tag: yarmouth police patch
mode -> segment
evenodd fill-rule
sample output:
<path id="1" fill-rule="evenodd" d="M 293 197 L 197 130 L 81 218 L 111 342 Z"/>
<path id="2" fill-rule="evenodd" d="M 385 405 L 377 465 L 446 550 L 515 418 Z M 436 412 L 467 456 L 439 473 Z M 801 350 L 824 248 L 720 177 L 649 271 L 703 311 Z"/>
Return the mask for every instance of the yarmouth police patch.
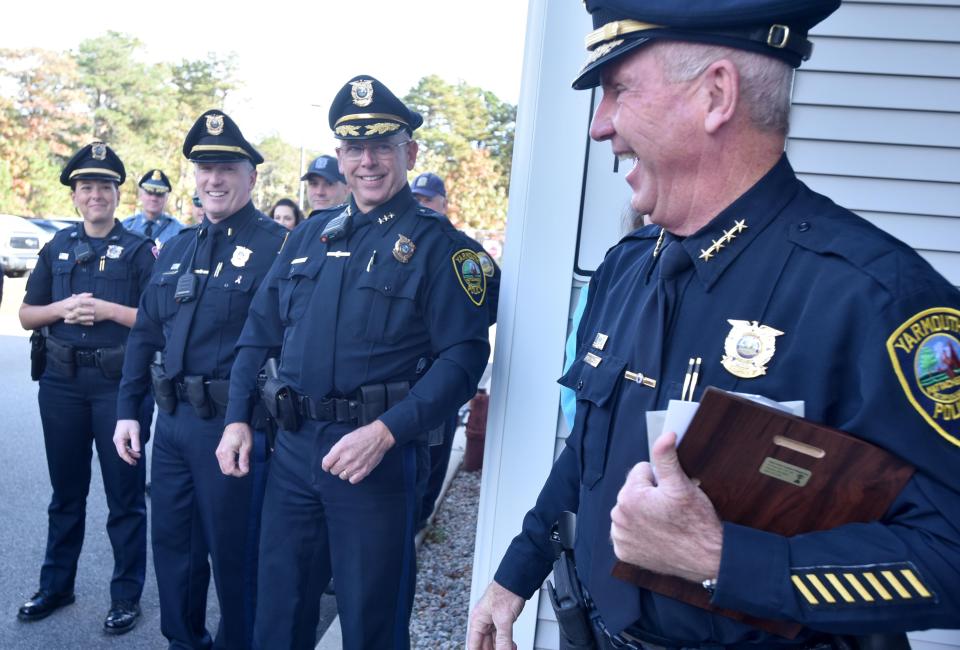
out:
<path id="1" fill-rule="evenodd" d="M 472 302 L 479 307 L 484 303 L 486 289 L 486 276 L 483 271 L 482 265 L 478 256 L 474 251 L 467 249 L 461 249 L 452 255 L 452 261 L 458 280 Z"/>
<path id="2" fill-rule="evenodd" d="M 887 348 L 896 374 L 910 402 L 939 434 L 954 445 L 960 446 L 960 311 L 940 306 L 917 313 L 895 330 L 887 340 Z"/>

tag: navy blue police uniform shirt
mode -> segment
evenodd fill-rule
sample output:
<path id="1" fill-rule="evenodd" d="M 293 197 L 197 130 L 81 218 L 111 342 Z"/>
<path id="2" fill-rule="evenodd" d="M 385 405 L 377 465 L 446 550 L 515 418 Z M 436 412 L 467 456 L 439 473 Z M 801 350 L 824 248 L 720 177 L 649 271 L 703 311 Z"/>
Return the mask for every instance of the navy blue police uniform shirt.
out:
<path id="1" fill-rule="evenodd" d="M 81 293 L 92 293 L 95 298 L 131 307 L 137 307 L 141 293 L 145 290 L 154 267 L 153 243 L 142 236 L 128 231 L 115 219 L 114 226 L 105 238 L 91 238 L 81 233 L 82 224 L 58 231 L 39 253 L 37 265 L 28 280 L 24 300 L 26 304 L 37 306 L 47 305 Z M 71 324 L 59 320 L 49 326 L 50 335 L 63 342 L 79 348 L 112 347 L 124 343 L 130 331 L 127 327 L 110 320 L 102 320 L 90 326 Z M 84 264 L 77 263 L 75 250 L 80 241 L 88 242 L 94 255 Z"/>
<path id="2" fill-rule="evenodd" d="M 486 251 L 481 244 L 462 231 L 455 228 L 446 216 L 435 211 L 421 204 L 417 213 L 422 217 L 435 219 L 441 222 L 441 226 L 454 238 L 462 243 L 460 247 L 472 250 L 478 255 L 482 270 L 486 278 L 486 302 L 490 326 L 496 324 L 498 305 L 501 270 L 494 260 Z"/>
<path id="3" fill-rule="evenodd" d="M 362 385 L 401 381 L 416 382 L 409 395 L 379 418 L 391 431 L 399 445 L 419 438 L 472 396 L 489 354 L 486 278 L 477 255 L 437 219 L 423 218 L 408 187 L 369 213 L 360 213 L 352 199 L 348 207 L 352 224 L 349 236 L 324 243 L 319 238 L 329 220 L 345 210 L 332 210 L 306 221 L 293 231 L 269 277 L 257 293 L 238 345 L 239 352 L 231 383 L 226 422 L 249 421 L 255 395 L 255 375 L 271 349 L 282 348 L 278 378 L 299 393 L 316 398 L 353 395 Z"/>
<path id="4" fill-rule="evenodd" d="M 560 382 L 577 392 L 577 420 L 542 492 L 496 572 L 496 581 L 519 595 L 529 598 L 551 569 L 550 528 L 563 510 L 578 511 L 576 554 L 578 571 L 607 625 L 616 633 L 630 625 L 684 644 L 784 641 L 751 627 L 638 588 L 610 576 L 615 560 L 609 536 L 610 514 L 629 469 L 648 458 L 645 412 L 666 409 L 669 399 L 679 399 L 689 358 L 702 357 L 699 386 L 759 394 L 779 401 L 804 400 L 806 417 L 849 432 L 914 463 L 918 471 L 882 520 L 787 538 L 724 522 L 722 557 L 713 605 L 762 617 L 795 620 L 816 631 L 853 634 L 955 626 L 960 617 L 960 408 L 960 294 L 910 248 L 800 183 L 785 156 L 762 180 L 693 236 L 657 244 L 659 227 L 641 228 L 610 250 L 591 282 L 591 291 L 577 339 L 578 357 Z M 687 266 L 666 286 L 675 298 L 664 310 L 663 323 L 638 332 L 638 310 L 657 289 L 658 266 L 667 259 L 665 243 L 687 254 Z M 657 379 L 655 389 L 625 378 L 626 370 Z"/>
<path id="5" fill-rule="evenodd" d="M 235 345 L 252 299 L 274 261 L 288 231 L 258 210 L 249 201 L 240 211 L 215 224 L 205 219 L 201 224 L 182 230 L 161 249 L 154 273 L 141 300 L 137 321 L 129 339 L 119 397 L 119 419 L 135 418 L 136 406 L 149 387 L 149 367 L 155 350 L 163 350 L 165 364 L 169 372 L 174 355 L 182 361 L 182 375 L 201 375 L 209 379 L 228 379 L 235 356 Z M 191 270 L 191 256 L 198 283 L 195 307 L 189 302 L 178 303 L 174 298 L 178 280 Z M 176 327 L 179 318 L 190 318 L 189 328 Z"/>

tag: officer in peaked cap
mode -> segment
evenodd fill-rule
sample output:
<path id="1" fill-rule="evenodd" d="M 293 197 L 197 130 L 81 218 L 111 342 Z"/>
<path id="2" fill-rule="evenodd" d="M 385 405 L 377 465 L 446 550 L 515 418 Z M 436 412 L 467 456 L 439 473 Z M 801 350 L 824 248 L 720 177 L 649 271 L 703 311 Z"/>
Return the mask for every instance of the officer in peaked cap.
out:
<path id="1" fill-rule="evenodd" d="M 235 344 L 251 301 L 284 241 L 286 229 L 254 208 L 250 197 L 257 178 L 256 165 L 264 160 L 229 116 L 215 109 L 201 115 L 185 138 L 183 154 L 195 164 L 196 187 L 206 215 L 200 224 L 185 229 L 169 240 L 160 252 L 155 273 L 141 302 L 140 316 L 130 338 L 117 407 L 118 420 L 114 440 L 117 452 L 127 463 L 139 464 L 143 452 L 137 422 L 131 418 L 133 405 L 149 390 L 151 378 L 159 410 L 152 468 L 152 539 L 161 609 L 161 630 L 173 647 L 209 647 L 211 641 L 204 624 L 210 553 L 222 618 L 213 642 L 215 647 L 250 648 L 255 607 L 256 561 L 266 448 L 262 419 L 255 422 L 258 433 L 251 438 L 252 452 L 251 472 L 244 478 L 229 478 L 219 472 L 215 451 L 223 428 L 228 384 L 235 355 Z M 163 363 L 150 364 L 159 350 Z"/>
<path id="2" fill-rule="evenodd" d="M 315 212 L 328 209 L 345 203 L 349 193 L 345 178 L 339 169 L 339 163 L 335 157 L 327 155 L 321 155 L 313 160 L 305 173 L 300 180 L 307 182 L 307 196 L 311 209 L 311 215 Z"/>
<path id="3" fill-rule="evenodd" d="M 576 512 L 575 576 L 584 588 L 582 625 L 601 648 L 771 648 L 908 647 L 904 631 L 956 625 L 960 617 L 960 472 L 960 418 L 943 404 L 958 401 L 960 384 L 946 379 L 960 364 L 960 293 L 910 248 L 801 183 L 784 153 L 793 69 L 811 53 L 808 31 L 840 5 L 838 0 L 755 0 L 717 1 L 586 0 L 595 25 L 587 39 L 588 59 L 573 85 L 604 89 L 589 131 L 595 141 L 609 141 L 615 156 L 636 161 L 625 178 L 632 191 L 631 207 L 651 222 L 612 247 L 591 280 L 589 299 L 577 335 L 577 356 L 559 383 L 577 392 L 576 421 L 541 493 L 471 616 L 468 648 L 508 648 L 512 623 L 552 569 L 551 527 L 564 511 Z M 666 409 L 671 398 L 699 401 L 705 386 L 756 394 L 778 401 L 804 400 L 805 416 L 883 448 L 917 469 L 881 519 L 859 512 L 857 522 L 790 537 L 726 520 L 678 462 L 674 432 L 665 432 L 649 446 L 644 413 Z M 638 586 L 615 569 L 617 560 L 686 581 L 694 595 L 679 600 Z M 568 643 L 580 632 L 566 610 L 558 618 Z M 797 472 L 811 467 L 809 459 L 794 451 L 787 462 Z M 692 389 L 683 377 L 696 357 L 700 380 Z M 778 485 L 766 462 L 761 480 Z M 824 312 L 843 316 L 826 322 Z"/>
<path id="4" fill-rule="evenodd" d="M 96 445 L 109 511 L 107 530 L 115 558 L 110 590 L 112 604 L 104 623 L 104 632 L 119 635 L 132 629 L 137 622 L 146 566 L 146 511 L 144 499 L 144 467 L 129 467 L 109 451 L 116 410 L 116 400 L 125 344 L 137 313 L 137 303 L 153 271 L 152 243 L 140 235 L 126 231 L 114 217 L 126 169 L 111 147 L 96 141 L 77 152 L 62 170 L 60 182 L 70 187 L 73 203 L 83 220 L 78 226 L 61 230 L 41 249 L 35 269 L 29 278 L 20 315 L 21 324 L 46 344 L 38 349 L 46 367 L 34 365 L 35 379 L 39 379 L 38 398 L 53 494 L 48 512 L 48 539 L 38 592 L 17 613 L 21 621 L 38 621 L 74 600 L 74 585 L 84 532 L 85 508 L 91 475 L 92 446 Z M 142 398 L 132 405 L 131 415 L 143 428 L 146 441 L 152 416 L 152 402 Z"/>
<path id="5" fill-rule="evenodd" d="M 166 174 L 161 169 L 151 169 L 142 176 L 138 184 L 138 198 L 142 206 L 142 210 L 122 221 L 124 227 L 131 231 L 140 233 L 153 240 L 160 246 L 183 228 L 182 224 L 171 215 L 165 212 L 165 208 L 172 186 Z"/>
<path id="6" fill-rule="evenodd" d="M 477 253 L 463 245 L 449 221 L 416 203 L 406 179 L 416 160 L 417 144 L 410 136 L 423 121 L 379 81 L 364 74 L 349 81 L 336 96 L 330 111 L 330 125 L 339 141 L 338 160 L 352 193 L 349 204 L 314 216 L 293 230 L 263 290 L 258 293 L 238 344 L 238 356 L 231 382 L 228 422 L 218 454 L 223 472 L 244 474 L 249 436 L 249 413 L 256 396 L 256 372 L 272 348 L 282 346 L 277 384 L 267 395 L 272 409 L 282 402 L 281 421 L 265 496 L 255 644 L 263 648 L 314 648 L 321 592 L 332 576 L 335 580 L 344 649 L 407 648 L 416 569 L 414 540 L 419 511 L 420 484 L 427 468 L 427 436 L 473 395 L 489 352 L 486 278 Z"/>

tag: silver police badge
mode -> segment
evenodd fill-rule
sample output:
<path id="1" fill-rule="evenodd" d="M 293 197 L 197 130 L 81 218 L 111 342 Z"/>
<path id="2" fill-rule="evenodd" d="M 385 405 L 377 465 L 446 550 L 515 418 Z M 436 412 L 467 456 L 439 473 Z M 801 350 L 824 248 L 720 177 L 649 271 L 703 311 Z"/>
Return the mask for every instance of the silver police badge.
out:
<path id="1" fill-rule="evenodd" d="M 101 142 L 94 142 L 91 146 L 91 155 L 93 159 L 98 160 L 105 160 L 106 156 L 106 145 Z"/>
<path id="2" fill-rule="evenodd" d="M 766 374 L 766 366 L 773 357 L 775 350 L 775 338 L 783 334 L 783 332 L 765 325 L 759 325 L 757 321 L 750 321 L 727 319 L 732 327 L 725 340 L 722 364 L 727 371 L 738 377 L 747 379 L 756 377 Z"/>
<path id="3" fill-rule="evenodd" d="M 362 80 L 351 81 L 351 95 L 353 103 L 357 106 L 362 107 L 368 106 L 372 103 L 374 94 L 372 84 L 372 80 Z"/>
<path id="4" fill-rule="evenodd" d="M 206 115 L 205 122 L 207 133 L 212 136 L 217 136 L 223 133 L 224 127 L 224 120 L 223 115 L 217 114 Z"/>
<path id="5" fill-rule="evenodd" d="M 243 267 L 250 258 L 252 251 L 251 249 L 238 245 L 233 253 L 231 260 L 231 264 L 235 267 Z"/>
<path id="6" fill-rule="evenodd" d="M 123 247 L 118 245 L 109 245 L 106 252 L 106 257 L 110 259 L 119 259 L 123 251 Z"/>

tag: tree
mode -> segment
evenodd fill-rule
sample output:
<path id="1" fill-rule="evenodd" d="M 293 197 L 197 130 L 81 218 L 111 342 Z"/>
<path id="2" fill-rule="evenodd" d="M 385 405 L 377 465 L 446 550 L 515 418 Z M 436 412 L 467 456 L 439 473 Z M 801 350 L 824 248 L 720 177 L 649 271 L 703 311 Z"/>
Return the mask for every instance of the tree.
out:
<path id="1" fill-rule="evenodd" d="M 296 202 L 298 201 L 300 170 L 300 149 L 284 141 L 277 135 L 270 135 L 255 146 L 265 160 L 259 167 L 258 179 L 254 191 L 255 202 L 262 211 L 267 212 L 280 198 L 289 198 Z"/>

